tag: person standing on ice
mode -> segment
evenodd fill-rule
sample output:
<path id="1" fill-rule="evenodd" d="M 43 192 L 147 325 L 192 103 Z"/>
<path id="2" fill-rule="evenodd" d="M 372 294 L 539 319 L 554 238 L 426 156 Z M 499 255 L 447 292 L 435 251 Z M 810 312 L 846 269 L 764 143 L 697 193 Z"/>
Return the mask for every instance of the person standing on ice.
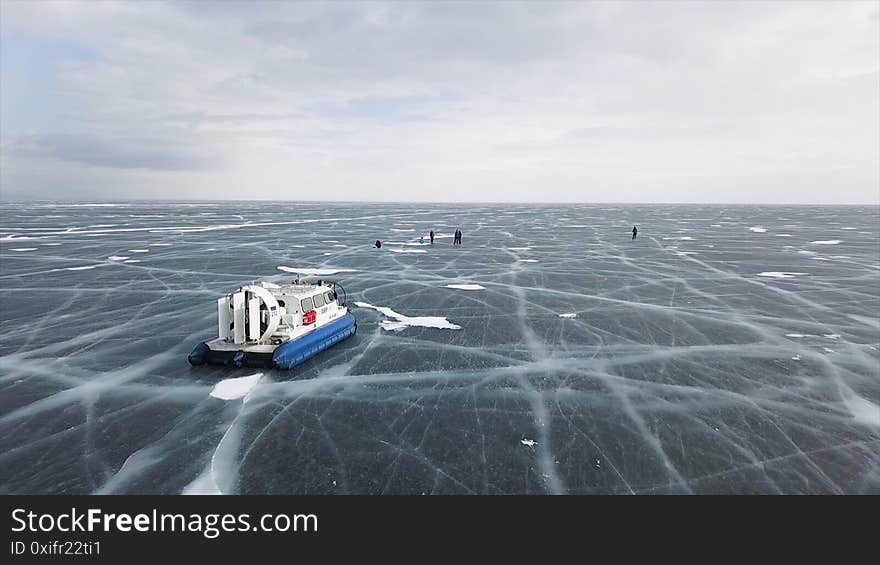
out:
<path id="1" fill-rule="evenodd" d="M 382 245 L 380 240 L 377 240 L 374 245 L 377 248 L 381 248 L 381 244 Z"/>
<path id="2" fill-rule="evenodd" d="M 633 226 L 632 233 L 632 240 L 635 240 L 638 232 L 636 226 Z"/>
<path id="3" fill-rule="evenodd" d="M 432 246 L 434 242 L 434 240 L 435 235 L 432 229 L 429 233 L 430 243 Z"/>

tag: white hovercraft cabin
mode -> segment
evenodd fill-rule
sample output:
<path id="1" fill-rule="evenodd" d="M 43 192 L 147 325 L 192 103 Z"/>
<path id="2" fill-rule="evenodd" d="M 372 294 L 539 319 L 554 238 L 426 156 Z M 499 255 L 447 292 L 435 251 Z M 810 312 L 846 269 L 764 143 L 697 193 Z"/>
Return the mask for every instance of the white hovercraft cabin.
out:
<path id="1" fill-rule="evenodd" d="M 271 366 L 290 368 L 354 333 L 356 329 L 356 322 L 337 293 L 337 284 L 318 280 L 315 284 L 297 279 L 287 286 L 264 282 L 257 285 L 247 285 L 217 300 L 218 322 L 218 338 L 197 345 L 188 358 L 196 366 L 204 363 L 228 365 Z M 313 333 L 315 339 L 304 340 Z"/>

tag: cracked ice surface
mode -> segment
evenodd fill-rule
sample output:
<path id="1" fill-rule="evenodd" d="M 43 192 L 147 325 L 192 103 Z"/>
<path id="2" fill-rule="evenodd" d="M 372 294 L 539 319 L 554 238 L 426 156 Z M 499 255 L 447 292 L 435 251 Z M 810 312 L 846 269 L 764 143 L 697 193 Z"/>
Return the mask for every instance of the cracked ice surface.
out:
<path id="1" fill-rule="evenodd" d="M 113 204 L 2 203 L 0 220 L 0 493 L 880 493 L 880 219 L 877 208 L 840 207 L 419 205 L 117 203 Z M 257 383 L 251 371 L 188 366 L 186 356 L 195 344 L 216 332 L 216 297 L 247 282 L 290 280 L 278 265 L 333 274 L 345 289 L 352 307 L 358 318 L 358 334 L 290 372 L 266 371 Z M 371 247 L 376 239 L 414 244 L 423 233 L 462 229 L 464 246 L 452 246 L 448 239 L 417 248 L 425 253 L 390 253 Z M 386 332 L 383 326 L 421 319 L 444 319 L 458 331 L 409 324 Z M 480 292 L 454 292 L 443 287 L 461 281 L 482 285 Z M 118 259 L 145 248 L 135 264 Z M 767 237 L 780 225 L 790 237 Z"/>

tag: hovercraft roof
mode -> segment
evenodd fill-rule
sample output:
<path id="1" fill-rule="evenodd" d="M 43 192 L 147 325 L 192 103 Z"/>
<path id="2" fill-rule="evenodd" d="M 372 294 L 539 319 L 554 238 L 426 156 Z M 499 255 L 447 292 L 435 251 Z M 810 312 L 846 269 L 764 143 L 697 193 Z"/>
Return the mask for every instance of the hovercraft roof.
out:
<path id="1" fill-rule="evenodd" d="M 288 284 L 278 285 L 273 283 L 261 282 L 260 285 L 267 289 L 274 295 L 291 296 L 300 299 L 320 294 L 333 289 L 330 285 L 325 283 L 325 281 L 318 281 L 321 283 L 311 283 L 307 281 L 301 281 L 297 284 Z"/>

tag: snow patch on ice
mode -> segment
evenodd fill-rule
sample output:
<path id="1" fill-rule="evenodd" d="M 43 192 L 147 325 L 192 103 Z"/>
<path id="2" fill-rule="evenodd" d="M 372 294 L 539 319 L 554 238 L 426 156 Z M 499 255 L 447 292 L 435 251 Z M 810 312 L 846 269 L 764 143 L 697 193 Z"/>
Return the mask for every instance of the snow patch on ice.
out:
<path id="1" fill-rule="evenodd" d="M 115 261 L 121 261 L 125 260 L 129 258 L 128 256 L 120 256 L 112 255 L 108 257 L 108 260 Z"/>
<path id="2" fill-rule="evenodd" d="M 131 249 L 127 251 L 131 253 L 146 253 L 150 251 L 147 249 Z"/>
<path id="3" fill-rule="evenodd" d="M 526 251 L 531 250 L 531 247 L 509 247 L 506 249 L 513 251 Z"/>
<path id="4" fill-rule="evenodd" d="M 792 237 L 791 234 L 782 233 L 780 234 L 775 234 L 776 237 Z"/>
<path id="5" fill-rule="evenodd" d="M 756 233 L 763 233 L 767 232 L 767 228 L 756 226 L 752 226 L 754 227 L 749 227 L 749 230 Z"/>
<path id="6" fill-rule="evenodd" d="M 420 249 L 403 249 L 389 248 L 390 251 L 397 253 L 427 253 L 427 251 Z"/>
<path id="7" fill-rule="evenodd" d="M 185 487 L 181 494 L 184 495 L 223 495 L 213 478 L 210 466 L 198 477 L 195 480 Z"/>
<path id="8" fill-rule="evenodd" d="M 263 373 L 258 373 L 253 375 L 244 377 L 226 379 L 216 384 L 210 393 L 210 396 L 225 400 L 232 400 L 244 397 L 254 388 L 263 376 Z"/>
<path id="9" fill-rule="evenodd" d="M 812 244 L 821 245 L 836 245 L 842 243 L 842 240 L 838 240 L 834 239 L 836 240 L 821 240 L 809 242 Z"/>
<path id="10" fill-rule="evenodd" d="M 76 271 L 93 269 L 101 265 L 85 265 L 87 266 L 71 267 L 65 269 L 67 270 Z"/>
<path id="11" fill-rule="evenodd" d="M 564 318 L 576 318 L 577 314 L 575 313 L 562 313 L 564 314 L 559 314 L 559 317 Z"/>
<path id="12" fill-rule="evenodd" d="M 536 263 L 539 261 L 532 259 L 520 259 L 517 261 L 521 262 L 528 263 Z"/>
<path id="13" fill-rule="evenodd" d="M 86 203 L 66 204 L 62 204 L 52 203 L 51 206 L 60 208 L 63 207 L 70 207 L 74 208 L 83 207 L 130 207 L 130 204 L 100 203 Z"/>
<path id="14" fill-rule="evenodd" d="M 445 317 L 428 316 L 416 317 L 406 316 L 398 313 L 387 307 L 376 306 L 363 302 L 354 302 L 357 307 L 373 309 L 381 313 L 392 320 L 385 320 L 380 324 L 383 329 L 393 331 L 400 331 L 410 326 L 415 327 L 424 327 L 442 329 L 450 329 L 457 330 L 462 328 L 458 325 L 450 323 Z"/>
<path id="15" fill-rule="evenodd" d="M 523 438 L 522 440 L 521 438 L 521 444 L 528 447 L 533 447 L 539 443 L 535 441 L 530 439 Z"/>
<path id="16" fill-rule="evenodd" d="M 129 259 L 129 260 L 122 261 L 125 263 L 139 263 L 142 261 L 138 260 Z"/>
<path id="17" fill-rule="evenodd" d="M 483 290 L 486 288 L 477 284 L 450 284 L 445 286 L 447 288 L 465 290 Z"/>
<path id="18" fill-rule="evenodd" d="M 13 248 L 9 250 L 11 251 L 18 252 L 25 252 L 34 251 L 38 249 L 39 248 Z"/>
<path id="19" fill-rule="evenodd" d="M 301 268 L 282 266 L 278 266 L 277 269 L 281 271 L 305 275 L 329 275 L 346 272 L 357 272 L 357 270 L 340 268 L 313 268 L 301 267 Z"/>
<path id="20" fill-rule="evenodd" d="M 785 279 L 789 278 L 793 278 L 799 275 L 805 275 L 808 273 L 796 272 L 763 272 L 756 275 L 765 277 Z"/>
<path id="21" fill-rule="evenodd" d="M 845 406 L 850 412 L 856 421 L 866 424 L 880 427 L 880 407 L 866 399 L 850 391 L 848 394 L 844 394 L 842 398 Z"/>

